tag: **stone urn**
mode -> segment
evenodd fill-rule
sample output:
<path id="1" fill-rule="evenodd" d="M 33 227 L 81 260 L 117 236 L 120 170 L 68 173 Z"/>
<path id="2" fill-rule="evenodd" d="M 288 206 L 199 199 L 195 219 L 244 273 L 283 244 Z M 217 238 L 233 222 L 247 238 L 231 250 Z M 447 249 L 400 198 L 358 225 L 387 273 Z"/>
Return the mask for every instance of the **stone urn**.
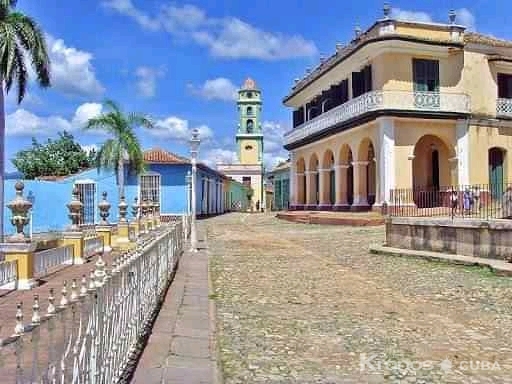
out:
<path id="1" fill-rule="evenodd" d="M 109 214 L 109 209 L 111 208 L 111 204 L 107 201 L 107 193 L 105 190 L 102 194 L 103 199 L 102 200 L 98 205 L 100 212 L 101 221 L 100 222 L 101 225 L 107 225 L 109 224 L 108 220 Z"/>
<path id="2" fill-rule="evenodd" d="M 11 219 L 11 223 L 16 229 L 16 234 L 12 235 L 9 239 L 10 242 L 27 242 L 27 238 L 24 232 L 24 227 L 28 224 L 30 220 L 28 212 L 32 207 L 32 203 L 30 201 L 23 197 L 24 184 L 19 180 L 15 185 L 16 195 L 14 199 L 7 204 L 7 206 L 11 211 L 12 214 Z"/>
<path id="3" fill-rule="evenodd" d="M 126 214 L 127 216 L 128 205 L 125 200 L 125 196 L 121 196 L 120 201 L 118 206 L 119 210 L 119 222 L 122 223 L 126 223 L 127 221 Z"/>
<path id="4" fill-rule="evenodd" d="M 72 191 L 72 198 L 71 202 L 66 205 L 69 211 L 68 217 L 69 217 L 72 223 L 70 229 L 78 231 L 79 229 L 79 224 L 82 213 L 83 205 L 79 198 L 79 190 L 77 186 L 75 186 Z"/>
<path id="5" fill-rule="evenodd" d="M 135 197 L 133 203 L 131 207 L 131 212 L 134 220 L 137 220 L 138 215 L 139 211 L 139 208 L 138 199 L 139 198 Z"/>

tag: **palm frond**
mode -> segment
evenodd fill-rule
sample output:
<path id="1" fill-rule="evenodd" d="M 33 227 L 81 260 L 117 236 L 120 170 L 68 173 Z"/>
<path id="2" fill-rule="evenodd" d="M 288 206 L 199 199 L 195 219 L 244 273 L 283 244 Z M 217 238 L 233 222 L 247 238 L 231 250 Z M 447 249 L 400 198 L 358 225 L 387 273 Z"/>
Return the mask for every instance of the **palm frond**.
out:
<path id="1" fill-rule="evenodd" d="M 112 100 L 110 99 L 106 99 L 103 103 L 105 107 L 106 107 L 111 110 L 111 111 L 116 113 L 119 114 L 121 113 L 121 110 L 118 104 Z"/>
<path id="2" fill-rule="evenodd" d="M 154 128 L 154 123 L 150 117 L 142 114 L 134 113 L 129 113 L 127 120 L 130 126 L 136 126 L 145 128 L 150 129 Z"/>
<path id="3" fill-rule="evenodd" d="M 96 166 L 98 169 L 98 171 L 102 169 L 112 170 L 117 168 L 119 161 L 119 159 L 122 154 L 121 148 L 118 141 L 112 139 L 108 139 L 101 147 L 97 154 L 96 161 Z"/>
<path id="4" fill-rule="evenodd" d="M 113 133 L 115 126 L 114 128 L 115 122 L 112 113 L 108 113 L 106 114 L 102 114 L 96 117 L 92 118 L 88 120 L 83 128 L 85 130 L 91 130 L 95 129 L 103 130 L 109 133 Z"/>
<path id="5" fill-rule="evenodd" d="M 0 50 L 0 68 L 1 74 L 4 79 L 6 83 L 6 88 L 7 94 L 12 86 L 13 79 L 16 72 L 14 68 L 16 64 L 16 51 L 17 45 L 16 34 L 12 25 L 5 23 L 1 23 Z"/>
<path id="6" fill-rule="evenodd" d="M 18 90 L 17 101 L 19 105 L 22 101 L 26 92 L 28 80 L 28 72 L 25 63 L 23 54 L 20 49 L 17 48 L 16 60 L 17 60 L 16 70 L 17 86 Z"/>
<path id="7" fill-rule="evenodd" d="M 50 87 L 50 62 L 45 38 L 43 32 L 34 19 L 20 12 L 11 12 L 8 16 L 6 22 L 13 26 L 15 30 L 18 39 L 25 50 L 29 54 L 31 58 L 32 65 L 35 71 L 39 85 L 42 87 Z"/>

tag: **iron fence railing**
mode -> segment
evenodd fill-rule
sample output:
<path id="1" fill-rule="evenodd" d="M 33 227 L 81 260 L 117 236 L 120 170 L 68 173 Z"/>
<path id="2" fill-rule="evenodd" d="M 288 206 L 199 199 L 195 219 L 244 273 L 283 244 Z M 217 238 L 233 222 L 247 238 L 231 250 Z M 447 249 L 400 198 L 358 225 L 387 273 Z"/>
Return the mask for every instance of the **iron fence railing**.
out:
<path id="1" fill-rule="evenodd" d="M 405 189 L 392 189 L 390 195 L 390 202 L 386 212 L 391 216 L 428 217 L 445 217 L 483 219 L 512 219 L 512 184 L 506 183 L 498 183 L 496 184 L 479 184 L 433 188 L 429 187 L 420 187 Z"/>
<path id="2" fill-rule="evenodd" d="M 5 260 L 0 262 L 0 287 L 8 286 L 6 285 L 11 284 L 15 284 L 17 280 L 17 260 L 9 261 L 5 261 Z"/>
<path id="3" fill-rule="evenodd" d="M 88 238 L 84 240 L 84 257 L 88 258 L 100 253 L 103 252 L 103 239 L 99 237 L 94 237 L 92 238 Z"/>
<path id="4" fill-rule="evenodd" d="M 73 246 L 69 245 L 67 246 L 59 247 L 37 252 L 34 255 L 34 273 L 36 277 L 46 276 L 51 270 L 57 267 L 66 263 L 70 263 L 73 259 L 74 255 Z"/>
<path id="5" fill-rule="evenodd" d="M 18 383 L 113 384 L 125 382 L 140 348 L 140 343 L 148 333 L 153 319 L 174 273 L 183 248 L 182 223 L 163 227 L 138 243 L 136 249 L 124 253 L 114 259 L 111 268 L 107 268 L 102 257 L 98 258 L 95 269 L 88 278 L 84 275 L 80 283 L 74 280 L 70 285 L 64 284 L 62 290 L 58 295 L 51 289 L 48 297 L 44 302 L 36 295 L 27 321 L 24 316 L 27 311 L 21 302 L 17 307 L 16 322 L 13 335 L 0 341 L 0 370 L 2 374 L 2 384 Z"/>

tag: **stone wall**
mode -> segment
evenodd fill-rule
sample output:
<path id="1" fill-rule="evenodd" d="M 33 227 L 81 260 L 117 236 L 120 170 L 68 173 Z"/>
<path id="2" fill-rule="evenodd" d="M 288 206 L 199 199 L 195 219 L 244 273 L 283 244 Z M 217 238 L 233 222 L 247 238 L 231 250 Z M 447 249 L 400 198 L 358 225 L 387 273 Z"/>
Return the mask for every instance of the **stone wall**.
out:
<path id="1" fill-rule="evenodd" d="M 512 258 L 512 220 L 451 219 L 447 218 L 414 218 L 392 217 L 386 219 L 386 245 L 390 247 L 440 252 L 470 256 L 507 260 Z"/>

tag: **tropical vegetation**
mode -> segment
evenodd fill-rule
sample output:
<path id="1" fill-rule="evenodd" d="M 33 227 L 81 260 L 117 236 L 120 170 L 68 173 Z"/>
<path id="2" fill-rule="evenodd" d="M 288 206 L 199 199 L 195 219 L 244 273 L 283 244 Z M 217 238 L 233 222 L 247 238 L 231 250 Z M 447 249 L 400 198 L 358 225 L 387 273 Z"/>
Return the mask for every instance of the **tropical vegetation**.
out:
<path id="1" fill-rule="evenodd" d="M 12 160 L 12 163 L 25 179 L 33 179 L 45 176 L 65 176 L 77 173 L 82 170 L 94 167 L 96 162 L 96 154 L 95 150 L 87 151 L 74 139 L 73 135 L 65 131 L 58 134 L 58 139 L 54 140 L 48 139 L 44 145 L 32 137 L 32 143 L 29 149 L 22 150 L 17 152 Z"/>
<path id="2" fill-rule="evenodd" d="M 20 104 L 26 93 L 29 77 L 28 60 L 34 71 L 37 83 L 43 88 L 50 87 L 50 63 L 44 33 L 35 20 L 29 16 L 16 9 L 17 0 L 0 0 L 0 74 L 2 86 L 0 92 L 0 176 L 2 180 L 0 191 L 0 205 L 4 207 L 5 139 L 5 119 L 4 90 L 7 95 L 14 86 L 17 93 L 16 101 Z M 3 215 L 0 215 L 0 241 L 3 237 Z"/>
<path id="3" fill-rule="evenodd" d="M 86 130 L 102 130 L 112 137 L 104 142 L 98 151 L 96 158 L 96 165 L 99 170 L 103 169 L 116 171 L 119 190 L 119 197 L 124 197 L 124 189 L 125 167 L 128 173 L 139 175 L 144 172 L 145 166 L 143 152 L 135 131 L 136 127 L 141 127 L 150 129 L 154 127 L 152 120 L 148 116 L 137 113 L 126 113 L 122 111 L 118 104 L 111 100 L 104 101 L 105 111 L 99 116 L 89 119 L 84 128 Z"/>

